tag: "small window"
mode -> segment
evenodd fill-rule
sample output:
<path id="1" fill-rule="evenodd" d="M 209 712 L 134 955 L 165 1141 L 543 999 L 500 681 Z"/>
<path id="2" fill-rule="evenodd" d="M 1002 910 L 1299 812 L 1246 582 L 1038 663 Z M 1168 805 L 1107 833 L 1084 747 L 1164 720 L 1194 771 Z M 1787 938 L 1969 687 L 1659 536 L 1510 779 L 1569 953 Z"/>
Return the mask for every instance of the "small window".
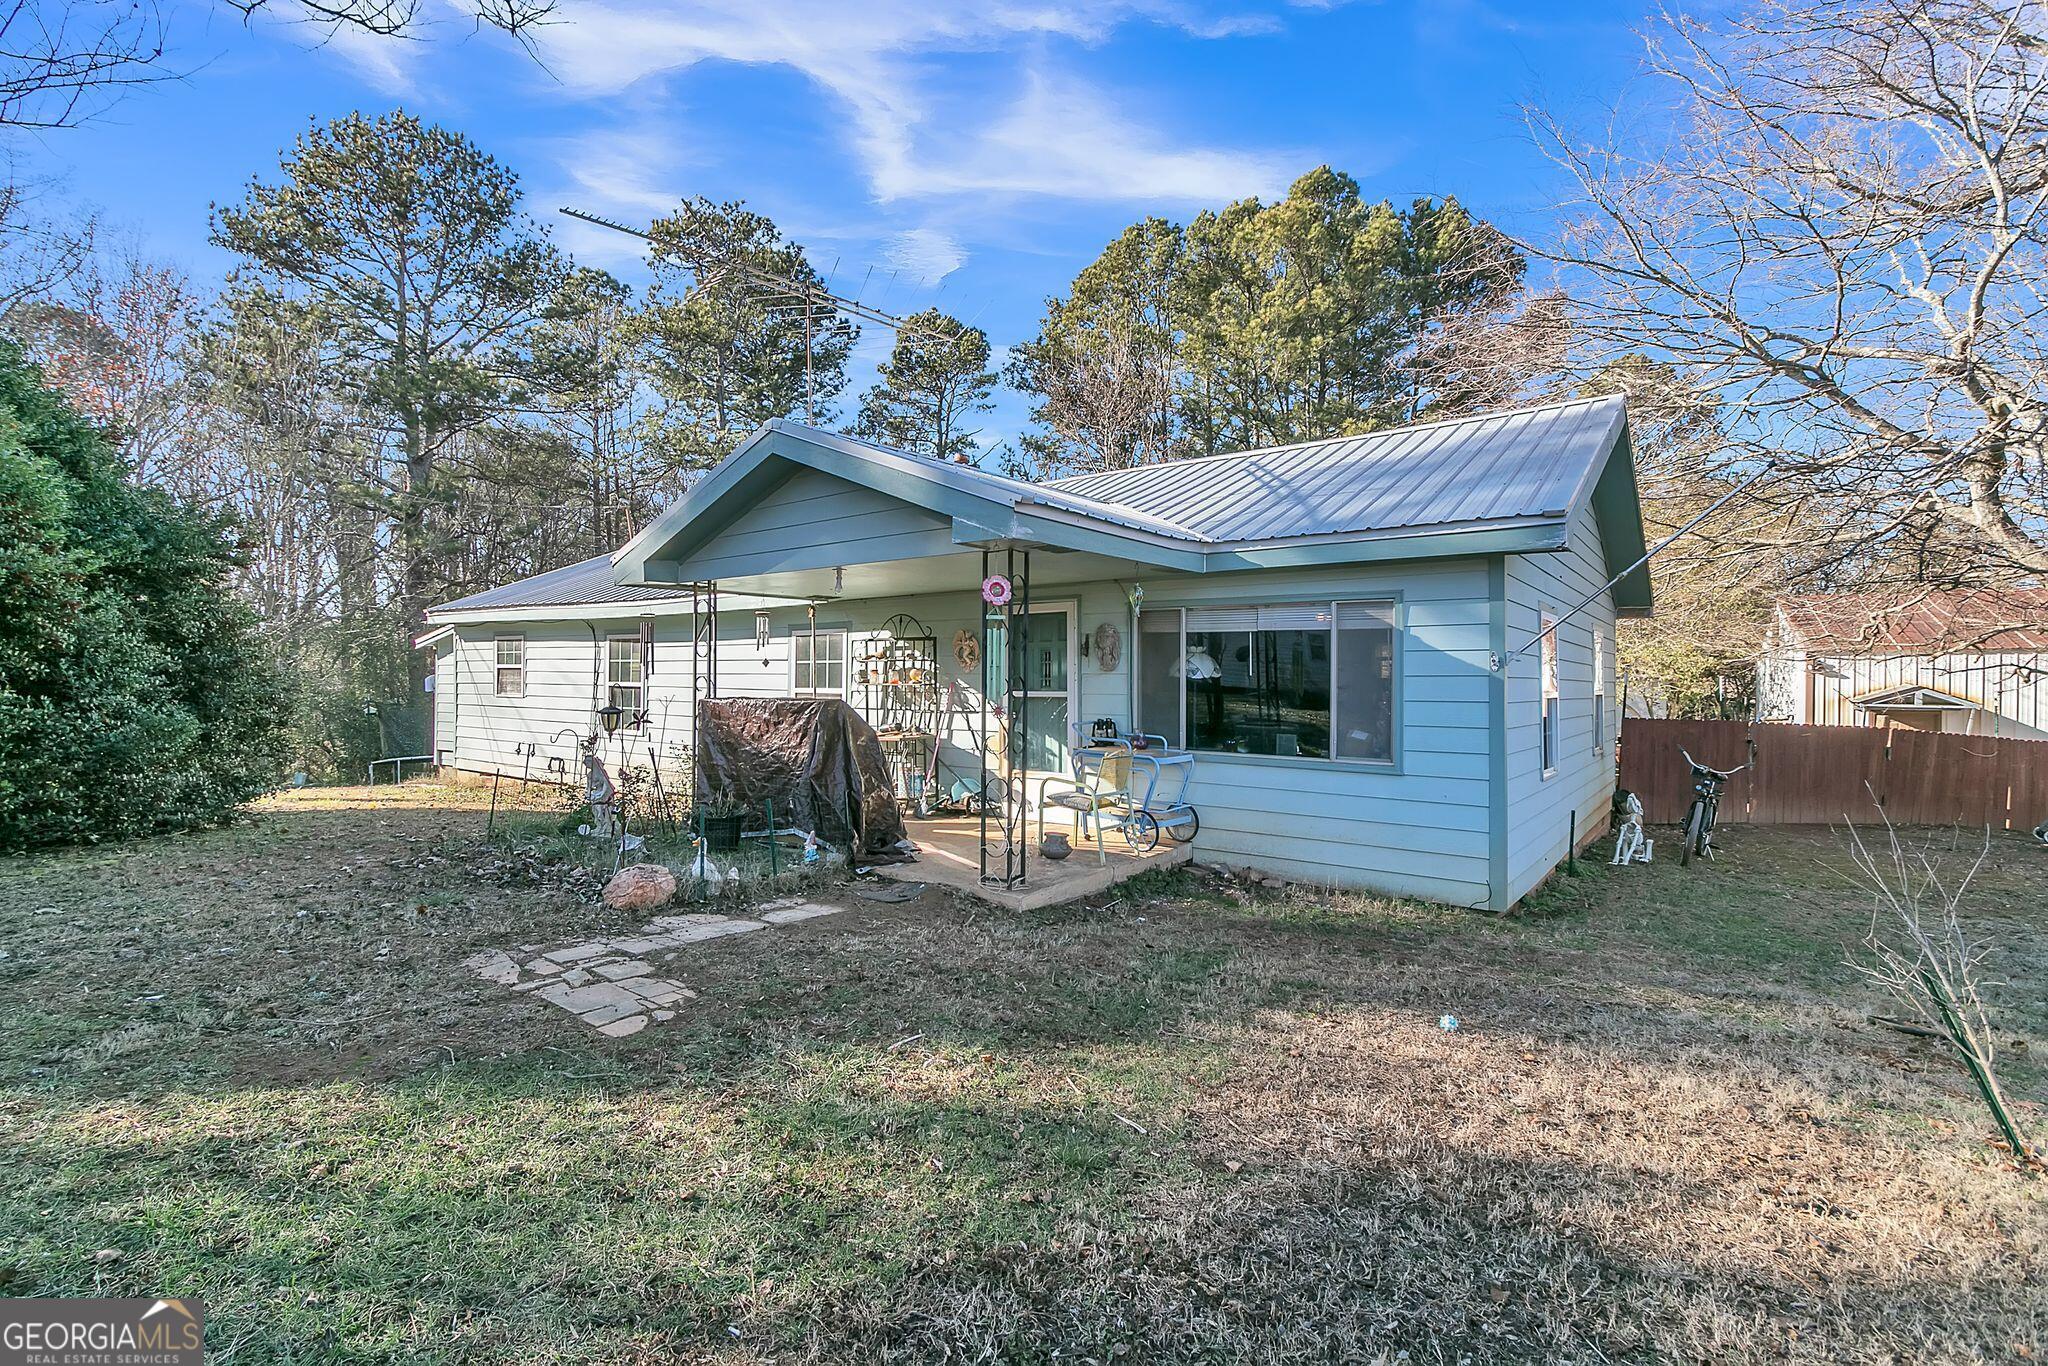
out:
<path id="1" fill-rule="evenodd" d="M 524 659 L 526 642 L 524 636 L 497 636 L 495 643 L 495 693 L 500 696 L 522 697 L 524 693 Z"/>
<path id="2" fill-rule="evenodd" d="M 621 729 L 638 729 L 644 722 L 644 661 L 640 636 L 611 636 L 607 643 L 607 705 L 617 707 L 624 715 L 621 720 Z"/>
<path id="3" fill-rule="evenodd" d="M 1558 755 L 1558 701 L 1559 697 L 1556 620 L 1546 612 L 1540 615 L 1541 767 L 1545 775 L 1555 771 Z"/>
<path id="4" fill-rule="evenodd" d="M 1606 749 L 1608 741 L 1608 646 L 1606 634 L 1596 629 L 1593 635 L 1593 683 L 1592 716 L 1593 751 L 1597 758 Z"/>
<path id="5" fill-rule="evenodd" d="M 792 691 L 797 696 L 843 695 L 845 690 L 846 637 L 844 631 L 796 631 L 791 633 L 792 653 Z"/>

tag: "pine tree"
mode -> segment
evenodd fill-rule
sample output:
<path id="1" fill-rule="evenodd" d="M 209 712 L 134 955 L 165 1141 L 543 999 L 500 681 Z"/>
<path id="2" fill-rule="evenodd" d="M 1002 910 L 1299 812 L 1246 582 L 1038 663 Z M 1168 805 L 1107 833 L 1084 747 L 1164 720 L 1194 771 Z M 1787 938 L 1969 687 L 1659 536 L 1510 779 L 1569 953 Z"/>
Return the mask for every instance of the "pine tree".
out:
<path id="1" fill-rule="evenodd" d="M 991 352 L 986 334 L 934 308 L 912 315 L 898 334 L 888 364 L 881 369 L 878 383 L 864 395 L 853 432 L 864 438 L 942 460 L 965 460 L 978 450 L 977 430 L 965 426 L 976 414 L 988 411 L 997 376 L 987 369 Z"/>

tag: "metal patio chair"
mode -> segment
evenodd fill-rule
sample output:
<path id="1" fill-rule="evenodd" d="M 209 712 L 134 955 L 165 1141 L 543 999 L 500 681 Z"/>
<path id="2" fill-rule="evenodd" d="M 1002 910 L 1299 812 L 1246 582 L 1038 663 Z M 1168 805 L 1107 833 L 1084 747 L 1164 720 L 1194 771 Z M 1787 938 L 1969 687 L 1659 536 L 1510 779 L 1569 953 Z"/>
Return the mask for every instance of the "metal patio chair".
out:
<path id="1" fill-rule="evenodd" d="M 1127 745 L 1100 751 L 1085 764 L 1076 762 L 1076 776 L 1050 775 L 1041 780 L 1038 807 L 1038 842 L 1042 847 L 1045 834 L 1045 815 L 1048 805 L 1076 812 L 1080 834 L 1085 838 L 1092 828 L 1099 863 L 1106 865 L 1105 826 L 1123 827 L 1134 811 L 1131 797 L 1132 753 Z M 1068 790 L 1052 791 L 1056 783 Z"/>

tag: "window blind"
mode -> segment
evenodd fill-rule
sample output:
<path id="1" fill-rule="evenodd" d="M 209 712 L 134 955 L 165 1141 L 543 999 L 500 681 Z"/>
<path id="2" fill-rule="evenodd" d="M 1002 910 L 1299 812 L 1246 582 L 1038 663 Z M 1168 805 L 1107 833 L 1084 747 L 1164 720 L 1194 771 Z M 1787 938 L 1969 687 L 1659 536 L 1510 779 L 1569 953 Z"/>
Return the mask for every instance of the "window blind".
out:
<path id="1" fill-rule="evenodd" d="M 1331 624 L 1331 607 L 1324 603 L 1239 607 L 1204 607 L 1186 609 L 1186 629 L 1190 632 L 1218 632 L 1247 633 L 1255 631 L 1327 631 Z"/>
<path id="2" fill-rule="evenodd" d="M 1392 629 L 1394 625 L 1394 604 L 1390 601 L 1356 601 L 1336 603 L 1336 625 L 1340 630 L 1363 629 Z"/>

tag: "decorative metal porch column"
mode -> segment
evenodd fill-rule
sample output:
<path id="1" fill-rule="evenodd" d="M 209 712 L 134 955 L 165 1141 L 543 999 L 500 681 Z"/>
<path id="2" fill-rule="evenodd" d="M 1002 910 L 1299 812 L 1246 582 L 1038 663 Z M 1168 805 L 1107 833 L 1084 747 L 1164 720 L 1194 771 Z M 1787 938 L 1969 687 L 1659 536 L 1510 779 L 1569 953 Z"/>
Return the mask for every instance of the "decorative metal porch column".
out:
<path id="1" fill-rule="evenodd" d="M 1030 551 L 1007 543 L 999 551 L 983 549 L 981 684 L 982 742 L 980 800 L 980 882 L 1012 891 L 1025 885 L 1028 844 L 1025 812 L 1027 801 L 1029 698 L 1027 663 L 1030 602 Z M 1001 678 L 997 679 L 996 635 L 1002 637 Z M 991 743 L 998 749 L 991 768 Z M 991 807 L 997 828 L 991 831 Z"/>

